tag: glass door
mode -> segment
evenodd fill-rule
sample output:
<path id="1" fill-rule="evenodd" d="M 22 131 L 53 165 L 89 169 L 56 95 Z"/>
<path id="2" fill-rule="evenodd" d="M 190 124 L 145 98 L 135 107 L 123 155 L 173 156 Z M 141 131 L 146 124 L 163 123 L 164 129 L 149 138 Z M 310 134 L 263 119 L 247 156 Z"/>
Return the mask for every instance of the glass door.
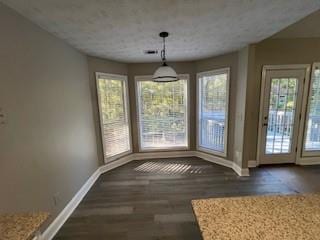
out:
<path id="1" fill-rule="evenodd" d="M 314 63 L 312 68 L 311 83 L 308 96 L 308 102 L 305 128 L 304 137 L 303 152 L 303 156 L 309 156 L 311 157 L 320 156 L 320 63 Z"/>
<path id="2" fill-rule="evenodd" d="M 303 87 L 303 83 L 305 74 L 305 70 L 300 69 L 286 70 L 270 70 L 265 71 L 265 84 L 262 110 L 263 112 L 261 126 L 259 164 L 286 163 L 291 163 L 295 162 L 296 156 L 298 137 L 298 128 L 300 119 L 300 115 Z"/>

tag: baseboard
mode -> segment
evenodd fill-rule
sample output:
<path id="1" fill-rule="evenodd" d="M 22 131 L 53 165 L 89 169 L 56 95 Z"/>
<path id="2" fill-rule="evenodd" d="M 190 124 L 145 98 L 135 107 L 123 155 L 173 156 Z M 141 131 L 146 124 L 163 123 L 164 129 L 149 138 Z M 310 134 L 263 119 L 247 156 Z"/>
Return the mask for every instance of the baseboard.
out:
<path id="1" fill-rule="evenodd" d="M 230 168 L 232 168 L 233 164 L 233 162 L 220 157 L 215 156 L 213 155 L 198 151 L 195 151 L 194 154 L 195 154 L 194 156 L 198 157 L 204 160 L 217 164 Z"/>
<path id="2" fill-rule="evenodd" d="M 46 240 L 50 240 L 55 236 L 58 231 L 70 216 L 75 209 L 79 204 L 83 198 L 87 193 L 96 181 L 100 175 L 100 168 L 98 168 L 86 182 L 66 206 L 55 219 L 44 232 L 41 236 L 40 239 Z"/>
<path id="3" fill-rule="evenodd" d="M 257 161 L 255 160 L 249 160 L 248 163 L 248 168 L 253 168 L 257 167 Z"/>
<path id="4" fill-rule="evenodd" d="M 225 159 L 202 152 L 198 151 L 175 151 L 173 152 L 164 152 L 136 153 L 130 154 L 107 164 L 102 166 L 97 169 L 76 194 L 61 212 L 38 239 L 45 240 L 51 240 L 70 216 L 93 185 L 99 177 L 102 174 L 116 168 L 121 166 L 134 160 L 153 159 L 173 158 L 184 157 L 191 157 L 195 156 L 207 161 L 227 167 L 232 169 L 240 176 L 249 176 L 249 169 L 243 169 L 233 162 Z"/>
<path id="5" fill-rule="evenodd" d="M 106 164 L 102 166 L 99 168 L 100 174 L 104 173 L 121 166 L 134 160 L 135 160 L 135 154 L 129 154 L 114 161 Z"/>
<path id="6" fill-rule="evenodd" d="M 234 162 L 233 161 L 232 169 L 240 176 L 250 176 L 249 171 L 249 169 L 247 168 L 242 168 Z"/>
<path id="7" fill-rule="evenodd" d="M 41 236 L 36 239 L 43 240 L 51 240 L 70 216 L 93 185 L 102 173 L 104 173 L 121 166 L 135 159 L 134 158 L 134 154 L 130 154 L 119 159 L 115 161 L 109 163 L 98 168 L 86 182 L 76 194 L 72 199 L 55 219 L 44 232 Z"/>
<path id="8" fill-rule="evenodd" d="M 320 163 L 320 157 L 303 157 L 305 158 L 300 158 L 298 162 L 296 163 L 299 165 L 319 165 Z"/>
<path id="9" fill-rule="evenodd" d="M 320 165 L 320 158 L 318 157 L 305 157 L 298 159 L 299 160 L 295 163 L 298 165 Z M 254 168 L 258 166 L 258 164 L 256 160 L 249 160 L 248 163 L 248 168 Z"/>

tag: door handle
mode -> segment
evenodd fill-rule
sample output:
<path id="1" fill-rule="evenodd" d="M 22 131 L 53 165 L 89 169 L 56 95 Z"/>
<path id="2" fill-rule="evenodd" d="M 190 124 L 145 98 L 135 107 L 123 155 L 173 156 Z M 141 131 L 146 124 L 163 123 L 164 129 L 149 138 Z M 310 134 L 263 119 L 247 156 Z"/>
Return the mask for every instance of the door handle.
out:
<path id="1" fill-rule="evenodd" d="M 263 126 L 268 126 L 268 123 L 264 123 Z"/>

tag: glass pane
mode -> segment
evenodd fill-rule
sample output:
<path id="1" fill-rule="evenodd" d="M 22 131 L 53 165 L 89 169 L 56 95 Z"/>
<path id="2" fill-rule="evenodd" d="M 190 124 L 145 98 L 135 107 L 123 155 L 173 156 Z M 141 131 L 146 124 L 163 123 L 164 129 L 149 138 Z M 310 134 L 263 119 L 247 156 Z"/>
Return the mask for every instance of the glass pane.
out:
<path id="1" fill-rule="evenodd" d="M 320 149 L 320 69 L 314 69 L 312 76 L 312 85 L 310 90 L 309 107 L 309 114 L 307 117 L 307 132 L 305 142 L 305 150 L 308 151 L 319 151 Z"/>
<path id="2" fill-rule="evenodd" d="M 158 83 L 151 81 L 138 81 L 139 103 L 139 118 L 141 147 L 144 149 L 153 148 L 158 148 L 186 147 L 188 146 L 187 135 L 187 80 L 181 80 L 174 82 L 162 83 Z"/>
<path id="3" fill-rule="evenodd" d="M 271 80 L 270 95 L 268 117 L 268 123 L 266 144 L 265 153 L 268 154 L 273 154 L 290 153 L 291 151 L 292 138 L 294 122 L 295 111 L 296 105 L 297 89 L 298 80 L 295 78 L 274 78 Z"/>
<path id="4" fill-rule="evenodd" d="M 225 141 L 224 136 L 226 120 L 227 98 L 227 73 L 217 75 L 205 76 L 199 79 L 200 88 L 199 111 L 200 109 L 199 116 L 200 124 L 199 135 L 199 145 L 205 148 L 220 152 L 224 152 Z"/>
<path id="5" fill-rule="evenodd" d="M 105 156 L 108 158 L 130 150 L 130 145 L 129 126 L 125 103 L 126 99 L 124 81 L 120 80 L 104 79 L 100 78 L 98 82 L 98 89 L 100 100 L 100 109 L 102 117 L 103 133 L 103 138 L 105 150 Z"/>

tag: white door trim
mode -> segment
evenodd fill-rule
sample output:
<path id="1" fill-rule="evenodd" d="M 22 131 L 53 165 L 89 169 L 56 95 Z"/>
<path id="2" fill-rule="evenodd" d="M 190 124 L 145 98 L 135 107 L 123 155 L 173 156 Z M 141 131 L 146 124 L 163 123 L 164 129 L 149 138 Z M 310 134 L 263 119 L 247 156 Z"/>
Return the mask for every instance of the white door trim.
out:
<path id="1" fill-rule="evenodd" d="M 320 153 L 320 151 L 319 150 L 311 151 L 306 151 L 305 148 L 305 143 L 307 135 L 307 118 L 309 114 L 310 108 L 311 95 L 312 87 L 315 76 L 314 76 L 316 68 L 320 68 L 320 62 L 316 62 L 312 64 L 312 67 L 311 74 L 308 75 L 311 76 L 306 83 L 307 86 L 305 90 L 306 94 L 304 95 L 307 96 L 303 99 L 304 107 L 303 111 L 305 117 L 301 120 L 304 121 L 304 128 L 300 129 L 302 130 L 303 141 L 301 144 L 301 151 L 302 153 L 301 158 L 305 159 L 310 158 L 314 158 L 319 157 Z M 314 161 L 312 162 L 316 161 L 318 160 L 312 160 Z"/>
<path id="2" fill-rule="evenodd" d="M 301 154 L 301 147 L 303 136 L 303 130 L 304 120 L 303 122 L 305 111 L 306 93 L 306 89 L 308 92 L 308 86 L 310 75 L 310 64 L 292 64 L 290 65 L 267 65 L 263 66 L 261 78 L 260 100 L 259 117 L 258 133 L 257 154 L 257 158 L 256 163 L 257 167 L 260 163 L 261 151 L 261 144 L 262 128 L 261 128 L 263 121 L 263 108 L 265 95 L 266 79 L 266 74 L 268 70 L 298 70 L 300 69 L 305 70 L 305 83 L 303 87 L 301 112 L 302 116 L 301 120 L 298 127 L 298 135 L 297 152 L 296 156 L 295 163 L 297 163 Z"/>

